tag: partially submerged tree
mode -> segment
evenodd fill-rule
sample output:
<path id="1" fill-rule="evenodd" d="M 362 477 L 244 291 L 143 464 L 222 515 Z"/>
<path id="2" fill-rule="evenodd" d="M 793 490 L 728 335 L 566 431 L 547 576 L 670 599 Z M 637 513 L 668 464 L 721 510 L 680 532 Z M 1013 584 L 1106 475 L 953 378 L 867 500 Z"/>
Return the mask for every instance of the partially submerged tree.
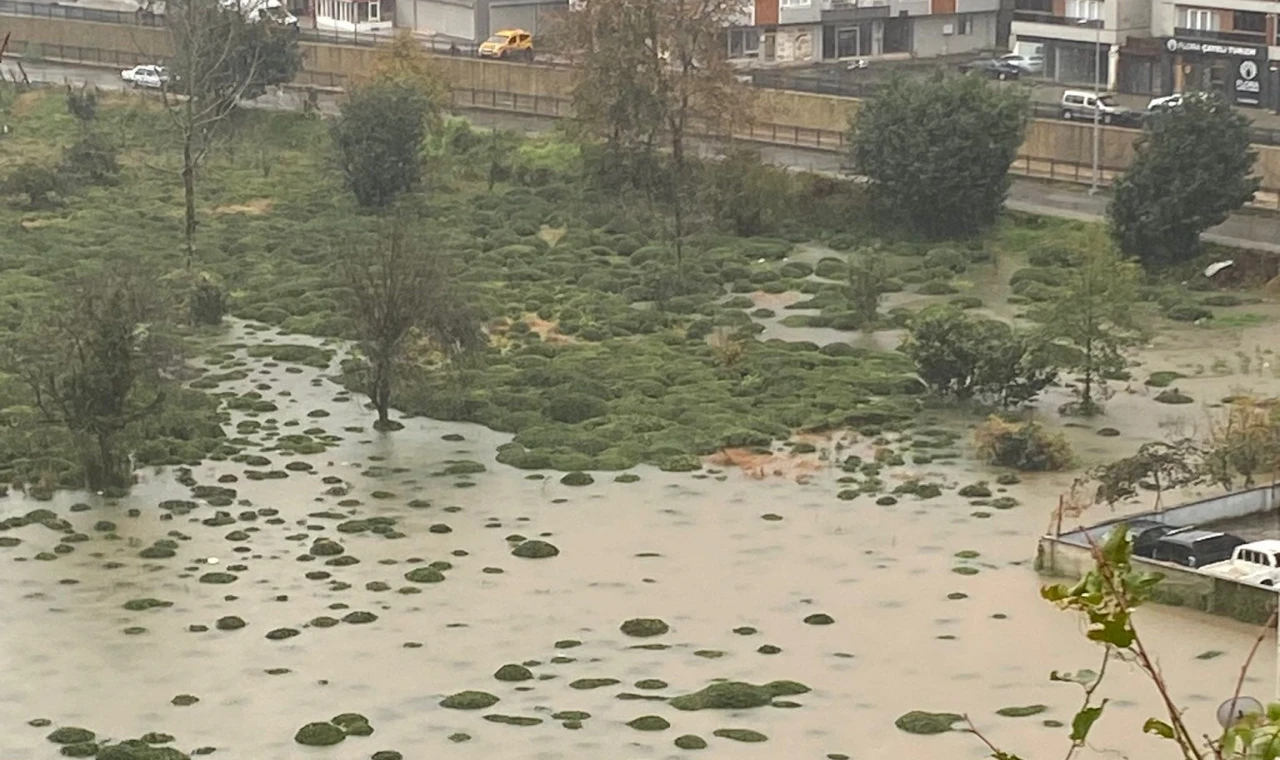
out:
<path id="1" fill-rule="evenodd" d="M 860 248 L 849 255 L 847 263 L 847 294 L 851 309 L 861 327 L 867 327 L 875 322 L 881 298 L 890 275 L 888 265 L 882 253 L 874 248 Z"/>
<path id="2" fill-rule="evenodd" d="M 1254 197 L 1261 181 L 1251 173 L 1258 154 L 1251 146 L 1248 119 L 1215 94 L 1198 94 L 1185 98 L 1181 105 L 1148 119 L 1136 146 L 1134 161 L 1126 173 L 1117 181 L 1108 211 L 1114 238 L 1124 253 L 1138 257 L 1145 263 L 1174 263 L 1193 258 L 1199 253 L 1199 234 L 1220 223 Z"/>
<path id="3" fill-rule="evenodd" d="M 1120 258 L 1108 240 L 1101 234 L 1091 233 L 1085 246 L 1070 269 L 1066 285 L 1053 293 L 1053 298 L 1035 315 L 1042 323 L 1041 334 L 1057 348 L 1055 361 L 1064 368 L 1076 370 L 1081 376 L 1078 411 L 1085 415 L 1095 414 L 1101 409 L 1095 398 L 1098 386 L 1104 382 L 1106 376 L 1123 370 L 1126 364 L 1123 351 L 1141 340 L 1142 332 L 1133 312 L 1137 300 L 1138 266 Z"/>
<path id="4" fill-rule="evenodd" d="M 1008 408 L 1030 402 L 1057 377 L 1057 369 L 1047 362 L 1038 335 L 1016 331 L 1004 322 L 974 317 L 951 307 L 925 309 L 914 318 L 900 350 L 915 362 L 920 379 L 937 394 L 963 400 L 979 396 Z"/>
<path id="5" fill-rule="evenodd" d="M 1094 468 L 1090 474 L 1099 482 L 1094 501 L 1114 506 L 1117 502 L 1136 496 L 1140 487 L 1149 487 L 1156 493 L 1154 508 L 1160 509 L 1162 495 L 1165 490 L 1187 487 L 1202 481 L 1205 475 L 1204 462 L 1204 449 L 1190 438 L 1172 442 L 1156 441 L 1143 444 L 1134 455 Z"/>
<path id="6" fill-rule="evenodd" d="M 128 273 L 110 273 L 81 280 L 48 309 L 30 316 L 19 332 L 10 339 L 3 352 L 4 370 L 18 377 L 30 390 L 34 404 L 45 421 L 71 432 L 81 458 L 88 488 L 127 488 L 132 480 L 127 455 L 119 446 L 121 435 L 131 426 L 158 411 L 164 399 L 162 375 L 174 365 L 174 353 L 157 328 L 164 311 L 153 295 L 157 284 Z"/>
<path id="7" fill-rule="evenodd" d="M 415 343 L 428 342 L 436 356 L 446 360 L 483 345 L 485 338 L 475 317 L 452 289 L 445 257 L 419 243 L 420 230 L 415 230 L 408 214 L 402 211 L 387 223 L 375 245 L 352 251 L 344 268 L 344 278 L 351 293 L 348 307 L 358 334 L 358 345 L 364 360 L 362 383 L 378 415 L 376 430 L 395 430 L 403 426 L 388 417 L 395 378 L 415 354 Z"/>
<path id="8" fill-rule="evenodd" d="M 749 118 L 750 94 L 738 82 L 728 62 L 722 31 L 738 21 L 746 7 L 745 0 L 594 0 L 564 15 L 557 33 L 561 50 L 575 63 L 572 99 L 579 134 L 604 143 L 601 171 L 614 176 L 621 175 L 667 209 L 672 217 L 677 268 L 681 268 L 691 177 L 690 137 L 698 133 L 731 131 L 733 121 Z M 664 162 L 660 150 L 670 151 Z"/>
<path id="9" fill-rule="evenodd" d="M 1280 417 L 1274 401 L 1264 401 L 1246 397 L 1233 400 L 1222 417 L 1212 421 L 1205 445 L 1204 460 L 1205 475 L 1212 482 L 1230 491 L 1239 478 L 1245 488 L 1253 486 L 1255 473 L 1275 472 L 1280 463 Z"/>
<path id="10" fill-rule="evenodd" d="M 194 258 L 197 217 L 195 198 L 197 175 L 210 151 L 230 131 L 233 115 L 242 99 L 251 99 L 264 93 L 267 87 L 290 80 L 300 67 L 301 59 L 294 30 L 266 21 L 251 22 L 237 7 L 224 5 L 222 0 L 168 0 L 164 17 L 173 53 L 170 66 L 172 79 L 162 90 L 165 107 L 177 135 L 181 151 L 181 174 L 184 191 L 184 238 L 189 269 Z"/>
<path id="11" fill-rule="evenodd" d="M 1003 206 L 1009 187 L 1008 171 L 1022 141 L 1028 112 L 1026 96 L 973 76 L 940 76 L 929 79 L 891 78 L 873 99 L 863 101 L 853 120 L 851 158 L 857 172 L 869 178 L 872 203 L 882 217 L 908 226 L 916 233 L 933 237 L 948 237 L 972 234 L 992 224 Z"/>

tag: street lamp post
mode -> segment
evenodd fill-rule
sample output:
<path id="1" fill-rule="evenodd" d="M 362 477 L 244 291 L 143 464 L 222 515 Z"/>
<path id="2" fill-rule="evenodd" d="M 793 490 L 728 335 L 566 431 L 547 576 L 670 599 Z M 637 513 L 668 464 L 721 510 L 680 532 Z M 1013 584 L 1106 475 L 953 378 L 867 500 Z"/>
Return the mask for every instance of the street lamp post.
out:
<path id="1" fill-rule="evenodd" d="M 1081 19 L 1079 23 L 1095 23 L 1095 53 L 1094 102 L 1092 134 L 1092 170 L 1090 187 L 1088 193 L 1092 195 L 1099 192 L 1100 178 L 1099 160 L 1100 148 L 1100 105 L 1099 100 L 1101 96 L 1101 34 L 1103 23 L 1102 19 Z"/>

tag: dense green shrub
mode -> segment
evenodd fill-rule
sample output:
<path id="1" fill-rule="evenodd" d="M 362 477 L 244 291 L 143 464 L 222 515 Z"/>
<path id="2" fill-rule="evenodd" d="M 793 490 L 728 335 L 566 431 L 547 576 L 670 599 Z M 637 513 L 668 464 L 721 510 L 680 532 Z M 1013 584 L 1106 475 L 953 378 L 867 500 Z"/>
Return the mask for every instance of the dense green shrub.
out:
<path id="1" fill-rule="evenodd" d="M 1069 468 L 1073 459 L 1069 444 L 1061 434 L 1051 433 L 1035 422 L 1013 423 L 993 416 L 977 428 L 974 438 L 978 456 L 989 463 L 1025 471 L 1054 471 Z"/>

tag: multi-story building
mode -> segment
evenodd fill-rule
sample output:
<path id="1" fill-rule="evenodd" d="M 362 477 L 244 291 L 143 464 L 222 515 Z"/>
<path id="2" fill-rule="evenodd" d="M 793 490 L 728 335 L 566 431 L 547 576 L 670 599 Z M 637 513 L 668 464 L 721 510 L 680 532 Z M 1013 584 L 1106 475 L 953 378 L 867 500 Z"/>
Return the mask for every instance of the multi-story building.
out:
<path id="1" fill-rule="evenodd" d="M 1008 37 L 1008 7 L 1005 0 L 754 0 L 749 21 L 729 32 L 730 57 L 754 58 L 767 63 L 785 63 L 872 57 L 896 54 L 923 57 L 972 53 L 1001 47 Z"/>
<path id="2" fill-rule="evenodd" d="M 1150 38 L 1151 0 L 1018 0 L 1013 18 L 1011 46 L 1014 52 L 1043 60 L 1043 76 L 1054 81 L 1070 84 L 1088 84 L 1101 83 L 1104 89 L 1115 89 L 1122 70 L 1121 58 L 1126 46 L 1132 47 L 1131 58 L 1150 58 L 1151 48 L 1139 41 Z M 1159 89 L 1158 80 L 1153 84 L 1148 73 L 1148 89 Z M 1142 71 L 1129 75 L 1135 79 L 1142 78 Z M 1141 66 L 1141 62 L 1134 60 L 1134 66 Z"/>
<path id="3" fill-rule="evenodd" d="M 1280 10 L 1280 3 L 1262 0 L 1200 0 L 1194 4 L 1164 0 L 1154 0 L 1151 34 L 1160 42 L 1161 62 L 1170 91 L 1214 90 L 1222 92 L 1236 105 L 1275 107 L 1280 99 L 1280 77 L 1274 69 L 1280 59 L 1280 49 L 1277 45 L 1277 14 Z"/>

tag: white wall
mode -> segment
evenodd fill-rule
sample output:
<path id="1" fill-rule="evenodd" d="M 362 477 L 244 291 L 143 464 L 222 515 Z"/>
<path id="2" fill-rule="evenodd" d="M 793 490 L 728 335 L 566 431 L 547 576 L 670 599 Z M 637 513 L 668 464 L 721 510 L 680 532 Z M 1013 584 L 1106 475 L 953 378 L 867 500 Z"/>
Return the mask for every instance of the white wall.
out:
<path id="1" fill-rule="evenodd" d="M 450 2 L 446 0 L 397 0 L 395 25 L 400 28 L 467 39 L 474 39 L 475 29 L 474 7 L 468 2 Z"/>
<path id="2" fill-rule="evenodd" d="M 960 29 L 956 15 L 935 15 L 912 18 L 912 35 L 913 53 L 919 57 L 930 57 L 980 51 L 995 46 L 997 30 L 997 13 L 992 13 L 968 14 L 972 21 L 972 33 L 965 35 L 955 34 L 943 35 L 943 28 L 950 23 L 954 31 Z"/>

